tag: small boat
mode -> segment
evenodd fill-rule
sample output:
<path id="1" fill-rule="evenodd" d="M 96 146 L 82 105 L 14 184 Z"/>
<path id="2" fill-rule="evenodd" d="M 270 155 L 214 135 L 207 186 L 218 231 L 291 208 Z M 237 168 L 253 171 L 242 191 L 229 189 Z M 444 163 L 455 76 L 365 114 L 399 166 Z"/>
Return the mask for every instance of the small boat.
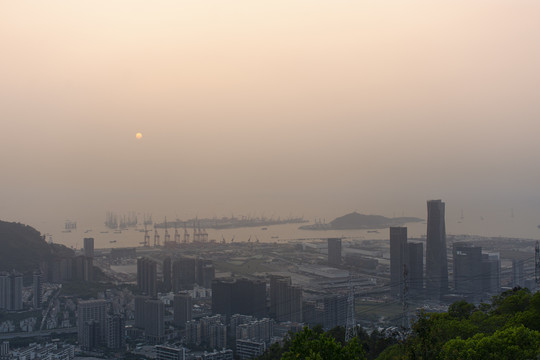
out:
<path id="1" fill-rule="evenodd" d="M 111 240 L 110 243 L 115 243 L 118 241 L 114 240 Z"/>
<path id="2" fill-rule="evenodd" d="M 268 230 L 268 228 L 267 227 L 263 227 L 263 228 L 260 229 L 262 230 Z"/>

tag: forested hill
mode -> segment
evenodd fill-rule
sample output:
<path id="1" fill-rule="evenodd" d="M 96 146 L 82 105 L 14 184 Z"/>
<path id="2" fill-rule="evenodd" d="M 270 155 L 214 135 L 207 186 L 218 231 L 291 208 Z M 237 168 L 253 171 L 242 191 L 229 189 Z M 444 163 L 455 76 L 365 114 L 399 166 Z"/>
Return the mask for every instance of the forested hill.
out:
<path id="1" fill-rule="evenodd" d="M 18 271 L 26 274 L 30 273 L 38 268 L 42 262 L 58 257 L 73 256 L 73 251 L 65 246 L 57 244 L 48 244 L 43 237 L 37 230 L 30 226 L 19 223 L 0 221 L 0 271 L 10 271 L 14 269 Z"/>
<path id="2" fill-rule="evenodd" d="M 345 329 L 336 328 L 324 333 L 320 328 L 306 329 L 285 341 L 283 345 L 275 343 L 257 360 L 322 359 L 403 360 L 407 359 L 430 360 L 504 360 L 508 359 L 515 360 L 540 359 L 540 292 L 533 294 L 527 289 L 515 288 L 494 297 L 491 303 L 484 303 L 477 306 L 461 301 L 452 304 L 446 313 L 433 313 L 419 312 L 411 330 L 405 334 L 386 335 L 376 331 L 369 335 L 360 328 L 357 337 L 347 343 L 345 339 Z"/>
<path id="3" fill-rule="evenodd" d="M 330 222 L 331 228 L 334 229 L 380 229 L 392 226 L 401 226 L 407 223 L 423 221 L 422 219 L 413 217 L 405 217 L 389 218 L 379 215 L 365 215 L 355 212 L 339 217 Z"/>

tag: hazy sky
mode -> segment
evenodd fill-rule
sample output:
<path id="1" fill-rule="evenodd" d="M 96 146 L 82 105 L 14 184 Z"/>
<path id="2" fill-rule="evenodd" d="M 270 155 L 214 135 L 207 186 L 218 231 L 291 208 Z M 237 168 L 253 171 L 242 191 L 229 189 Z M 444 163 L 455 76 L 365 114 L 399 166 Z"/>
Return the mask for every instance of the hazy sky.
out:
<path id="1" fill-rule="evenodd" d="M 103 222 L 106 210 L 149 212 L 155 216 L 187 217 L 239 214 L 320 217 L 330 218 L 354 210 L 367 213 L 425 216 L 426 199 L 444 198 L 448 213 L 457 216 L 462 208 L 468 214 L 508 213 L 512 209 L 540 221 L 540 2 L 534 0 L 434 1 L 201 0 L 142 1 L 132 0 L 65 0 L 31 1 L 0 1 L 0 219 L 40 225 L 92 217 Z M 140 141 L 134 137 L 139 130 L 144 135 Z"/>

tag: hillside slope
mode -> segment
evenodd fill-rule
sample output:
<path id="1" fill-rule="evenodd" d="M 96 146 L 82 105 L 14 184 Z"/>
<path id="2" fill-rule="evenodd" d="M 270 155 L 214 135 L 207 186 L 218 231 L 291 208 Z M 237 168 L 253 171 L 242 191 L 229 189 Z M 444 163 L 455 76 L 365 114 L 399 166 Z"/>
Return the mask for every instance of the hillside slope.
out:
<path id="1" fill-rule="evenodd" d="M 73 256 L 73 251 L 65 246 L 57 244 L 48 244 L 38 231 L 30 226 L 19 223 L 0 221 L 0 271 L 9 271 L 13 269 L 27 274 L 38 268 L 42 262 L 50 260 L 57 257 L 68 256 Z"/>

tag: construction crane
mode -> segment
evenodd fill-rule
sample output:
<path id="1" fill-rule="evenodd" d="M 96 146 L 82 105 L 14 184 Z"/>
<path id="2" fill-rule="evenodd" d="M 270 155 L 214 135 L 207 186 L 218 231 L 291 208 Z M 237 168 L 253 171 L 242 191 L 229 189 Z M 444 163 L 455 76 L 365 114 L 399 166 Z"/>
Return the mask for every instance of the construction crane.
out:
<path id="1" fill-rule="evenodd" d="M 147 229 L 147 225 L 148 224 L 144 223 L 144 231 L 145 235 L 144 236 L 144 240 L 143 244 L 146 248 L 147 247 L 150 245 L 150 236 Z"/>
<path id="2" fill-rule="evenodd" d="M 164 229 L 164 244 L 168 244 L 166 243 L 170 242 L 170 234 L 168 232 L 168 225 L 166 217 L 165 216 Z"/>
<path id="3" fill-rule="evenodd" d="M 190 236 L 188 230 L 187 232 L 187 227 L 185 222 L 184 224 L 184 243 L 189 243 Z"/>
<path id="4" fill-rule="evenodd" d="M 160 246 L 160 235 L 158 234 L 156 225 L 154 225 L 154 247 Z"/>
<path id="5" fill-rule="evenodd" d="M 174 242 L 177 244 L 181 242 L 181 237 L 178 231 L 177 224 L 177 220 L 175 223 L 175 227 Z"/>

